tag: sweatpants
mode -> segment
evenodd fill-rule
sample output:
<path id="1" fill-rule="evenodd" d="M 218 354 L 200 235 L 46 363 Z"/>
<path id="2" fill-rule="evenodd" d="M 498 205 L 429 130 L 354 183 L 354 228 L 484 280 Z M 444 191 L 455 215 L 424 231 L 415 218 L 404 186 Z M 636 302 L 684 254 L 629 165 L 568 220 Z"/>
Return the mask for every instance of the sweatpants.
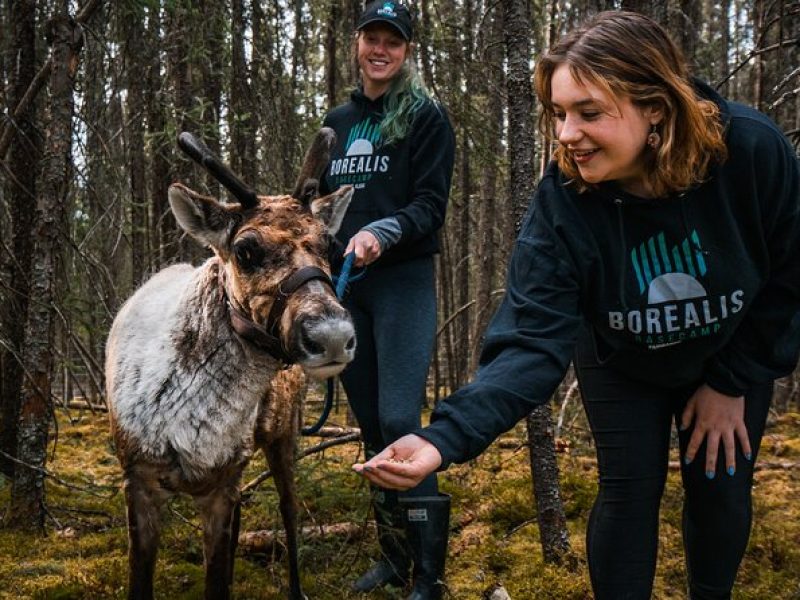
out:
<path id="1" fill-rule="evenodd" d="M 596 446 L 599 475 L 599 492 L 590 515 L 587 531 L 587 550 L 592 586 L 597 600 L 645 600 L 650 599 L 655 570 L 658 542 L 659 507 L 667 475 L 672 422 L 679 428 L 681 413 L 699 384 L 673 389 L 662 388 L 637 381 L 598 363 L 590 337 L 584 334 L 577 347 L 575 364 L 584 405 Z M 734 581 L 749 538 L 752 514 L 751 493 L 754 466 L 765 425 L 774 385 L 755 386 L 745 397 L 745 421 L 753 455 L 748 462 L 737 441 L 736 470 L 733 476 L 727 474 L 722 443 L 714 479 L 705 475 L 705 441 L 689 466 L 683 460 L 694 426 L 678 433 L 684 498 L 682 528 L 690 598 L 694 600 L 729 599 Z"/>
<path id="2" fill-rule="evenodd" d="M 367 455 L 372 456 L 394 441 L 420 426 L 422 408 L 425 398 L 427 376 L 435 340 L 436 324 L 436 305 L 433 257 L 423 257 L 387 267 L 368 268 L 364 278 L 352 283 L 342 303 L 350 312 L 355 326 L 357 341 L 355 358 L 341 374 L 341 379 L 351 407 L 360 427 Z M 413 489 L 400 493 L 400 497 L 432 496 L 438 493 L 436 474 L 432 474 Z"/>

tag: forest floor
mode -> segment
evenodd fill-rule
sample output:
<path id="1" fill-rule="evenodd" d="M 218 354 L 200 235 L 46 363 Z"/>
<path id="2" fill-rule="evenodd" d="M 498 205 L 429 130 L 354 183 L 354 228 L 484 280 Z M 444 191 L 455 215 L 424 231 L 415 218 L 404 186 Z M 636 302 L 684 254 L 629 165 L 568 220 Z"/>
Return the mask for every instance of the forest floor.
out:
<path id="1" fill-rule="evenodd" d="M 512 599 L 591 599 L 584 549 L 584 531 L 596 489 L 596 465 L 583 418 L 576 408 L 559 440 L 562 493 L 576 562 L 574 570 L 542 563 L 526 448 L 512 441 L 524 439 L 524 426 L 517 426 L 476 461 L 449 469 L 440 479 L 443 490 L 454 496 L 447 574 L 451 599 L 479 599 L 501 584 Z M 56 456 L 47 466 L 63 482 L 47 479 L 48 533 L 44 538 L 0 529 L 0 599 L 98 599 L 126 597 L 127 541 L 120 468 L 113 454 L 105 415 L 73 410 L 68 414 L 60 411 Z M 350 523 L 350 535 L 307 536 L 302 540 L 301 563 L 304 591 L 313 600 L 337 600 L 360 597 L 347 592 L 350 582 L 369 565 L 378 548 L 373 529 L 368 527 L 368 487 L 349 467 L 362 456 L 360 445 L 354 441 L 300 459 L 297 471 L 302 527 Z M 734 599 L 800 600 L 800 414 L 789 413 L 771 419 L 758 462 L 754 495 L 754 528 L 738 579 Z M 160 554 L 156 570 L 156 597 L 164 600 L 202 598 L 203 578 L 202 542 L 193 505 L 186 497 L 171 501 L 164 514 Z M 685 575 L 680 536 L 681 488 L 678 470 L 671 468 L 662 504 L 659 557 L 654 599 L 683 599 Z M 235 599 L 284 599 L 285 567 L 279 550 L 247 551 L 240 546 L 236 559 Z M 269 479 L 255 489 L 243 510 L 242 531 L 280 528 L 276 493 Z M 408 591 L 389 587 L 368 596 L 377 600 L 404 598 Z M 245 474 L 246 483 L 266 468 L 259 454 Z M 0 510 L 6 510 L 10 485 L 0 477 Z M 303 438 L 301 449 L 320 443 L 318 438 Z M 333 414 L 331 421 L 343 424 L 344 414 Z"/>

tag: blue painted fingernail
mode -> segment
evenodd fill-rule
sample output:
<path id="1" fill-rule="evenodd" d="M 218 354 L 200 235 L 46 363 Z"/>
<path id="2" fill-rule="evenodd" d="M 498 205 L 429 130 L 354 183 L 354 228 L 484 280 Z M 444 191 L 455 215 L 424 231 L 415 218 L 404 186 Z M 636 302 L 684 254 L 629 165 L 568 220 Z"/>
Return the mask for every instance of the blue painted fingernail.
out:
<path id="1" fill-rule="evenodd" d="M 709 480 L 714 479 L 715 475 L 715 471 L 711 470 L 707 470 L 705 473 L 706 476 Z"/>
<path id="2" fill-rule="evenodd" d="M 687 454 L 684 458 L 684 464 L 687 465 L 691 463 L 693 459 L 689 456 Z"/>
<path id="3" fill-rule="evenodd" d="M 367 472 L 372 472 L 372 467 L 366 466 L 365 467 L 364 465 L 363 470 Z"/>
<path id="4" fill-rule="evenodd" d="M 752 454 L 750 452 L 746 452 L 748 453 L 745 453 L 745 458 L 749 461 L 753 460 L 752 459 Z"/>
<path id="5" fill-rule="evenodd" d="M 735 467 L 731 466 L 730 465 L 727 469 L 727 472 L 729 476 L 733 476 L 735 473 Z"/>
<path id="6" fill-rule="evenodd" d="M 684 431 L 686 430 L 688 426 L 682 423 L 681 423 L 679 427 L 679 431 Z"/>

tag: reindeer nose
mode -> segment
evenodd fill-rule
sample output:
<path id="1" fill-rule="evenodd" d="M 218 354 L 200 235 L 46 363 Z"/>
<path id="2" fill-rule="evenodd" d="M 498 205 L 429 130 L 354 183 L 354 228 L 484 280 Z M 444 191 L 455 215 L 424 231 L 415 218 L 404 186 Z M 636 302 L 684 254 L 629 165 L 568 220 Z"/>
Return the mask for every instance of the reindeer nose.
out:
<path id="1" fill-rule="evenodd" d="M 299 345 L 308 358 L 317 364 L 339 363 L 343 364 L 348 363 L 354 358 L 356 342 L 354 328 L 352 322 L 345 318 L 335 317 L 323 319 L 305 319 L 300 326 Z"/>

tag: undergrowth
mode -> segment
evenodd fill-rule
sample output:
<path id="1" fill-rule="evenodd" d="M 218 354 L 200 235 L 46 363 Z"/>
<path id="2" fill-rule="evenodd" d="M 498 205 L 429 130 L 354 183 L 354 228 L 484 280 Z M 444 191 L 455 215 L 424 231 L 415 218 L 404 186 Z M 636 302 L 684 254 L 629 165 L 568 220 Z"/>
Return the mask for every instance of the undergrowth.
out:
<path id="1" fill-rule="evenodd" d="M 480 599 L 496 586 L 503 585 L 512 599 L 590 599 L 591 593 L 584 555 L 584 532 L 596 489 L 596 465 L 584 422 L 575 417 L 563 435 L 567 451 L 559 454 L 562 493 L 573 552 L 572 569 L 542 563 L 525 446 L 502 450 L 497 444 L 474 462 L 452 468 L 440 478 L 442 489 L 454 496 L 447 576 L 451 599 Z M 127 571 L 127 540 L 120 470 L 111 448 L 105 416 L 74 412 L 61 416 L 56 457 L 47 468 L 77 489 L 69 488 L 51 479 L 47 480 L 48 534 L 43 537 L 0 529 L 0 599 L 125 599 Z M 753 534 L 740 572 L 734 597 L 740 600 L 800 600 L 800 415 L 789 413 L 772 422 L 764 440 L 760 460 L 773 466 L 756 472 Z M 369 509 L 367 484 L 349 469 L 360 456 L 360 445 L 352 443 L 306 457 L 297 464 L 301 526 L 349 522 L 366 528 Z M 165 510 L 156 579 L 157 598 L 176 599 L 203 598 L 202 544 L 199 523 L 189 498 L 177 498 Z M 357 597 L 348 592 L 349 583 L 368 567 L 378 548 L 372 529 L 363 536 L 303 540 L 300 554 L 305 593 L 314 600 L 337 600 Z M 685 599 L 685 575 L 680 537 L 681 489 L 678 472 L 671 469 L 662 506 L 659 557 L 654 599 Z M 241 551 L 236 556 L 235 599 L 284 599 L 285 566 L 280 552 L 254 554 Z M 280 528 L 276 494 L 269 480 L 256 489 L 243 509 L 242 531 Z M 387 587 L 368 596 L 376 600 L 403 599 L 408 590 Z M 257 455 L 243 479 L 248 482 L 265 468 L 263 457 Z M 8 506 L 9 482 L 0 476 L 0 508 Z M 505 438 L 524 440 L 524 428 L 520 425 Z M 301 441 L 304 447 L 319 441 L 310 437 Z"/>

